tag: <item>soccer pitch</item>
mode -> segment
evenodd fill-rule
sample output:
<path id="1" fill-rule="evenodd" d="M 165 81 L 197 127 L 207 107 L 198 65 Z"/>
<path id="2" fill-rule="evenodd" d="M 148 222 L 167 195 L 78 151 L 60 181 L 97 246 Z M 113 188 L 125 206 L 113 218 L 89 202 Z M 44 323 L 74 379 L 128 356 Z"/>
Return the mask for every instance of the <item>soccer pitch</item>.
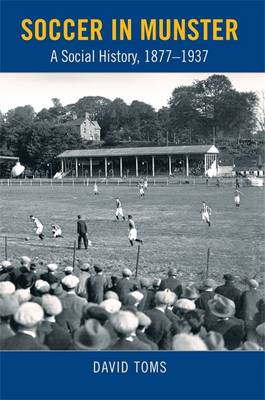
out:
<path id="1" fill-rule="evenodd" d="M 4 258 L 4 235 L 8 235 L 8 257 L 12 259 L 21 255 L 27 255 L 33 258 L 37 263 L 50 261 L 60 262 L 60 269 L 72 263 L 73 243 L 76 238 L 76 221 L 78 213 L 87 220 L 89 235 L 92 245 L 87 251 L 81 250 L 76 252 L 76 257 L 84 260 L 88 257 L 101 264 L 107 274 L 120 274 L 121 268 L 126 266 L 134 270 L 137 256 L 137 244 L 131 247 L 128 241 L 128 221 L 115 221 L 116 196 L 120 198 L 125 215 L 132 214 L 139 236 L 144 242 L 140 249 L 139 276 L 160 277 L 165 274 L 169 266 L 174 266 L 180 269 L 183 281 L 200 280 L 206 267 L 207 249 L 210 248 L 210 276 L 220 281 L 224 272 L 229 272 L 237 275 L 250 277 L 264 268 L 264 229 L 265 223 L 264 188 L 242 187 L 241 207 L 237 210 L 234 203 L 234 190 L 231 186 L 209 187 L 202 185 L 150 186 L 144 198 L 140 198 L 138 188 L 106 185 L 99 185 L 99 196 L 94 196 L 92 185 L 87 187 L 23 187 L 0 187 L 0 214 L 1 218 L 0 231 L 1 238 L 0 255 Z M 212 210 L 212 224 L 210 228 L 201 221 L 200 208 L 203 200 L 207 201 Z M 34 233 L 32 223 L 29 218 L 30 214 L 37 216 L 44 225 L 45 240 L 41 241 Z M 51 223 L 59 223 L 63 232 L 63 238 L 53 239 L 51 232 Z M 30 241 L 25 241 L 25 237 L 29 237 Z"/>

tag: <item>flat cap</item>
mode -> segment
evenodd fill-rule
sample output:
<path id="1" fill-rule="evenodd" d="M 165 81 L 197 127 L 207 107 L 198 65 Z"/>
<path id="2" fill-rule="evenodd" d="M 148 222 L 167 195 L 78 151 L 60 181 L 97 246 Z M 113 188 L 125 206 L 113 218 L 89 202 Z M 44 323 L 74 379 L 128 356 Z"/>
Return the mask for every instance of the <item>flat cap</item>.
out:
<path id="1" fill-rule="evenodd" d="M 7 260 L 3 260 L 1 263 L 1 266 L 6 269 L 10 268 L 11 266 L 12 268 L 12 263 L 11 262 Z"/>
<path id="2" fill-rule="evenodd" d="M 195 309 L 196 307 L 193 301 L 192 301 L 188 299 L 182 298 L 184 299 L 178 299 L 175 304 L 176 307 L 181 309 L 184 310 L 190 311 Z"/>
<path id="3" fill-rule="evenodd" d="M 104 297 L 105 300 L 110 299 L 114 299 L 119 300 L 119 297 L 117 293 L 113 291 L 109 290 L 110 291 L 105 292 Z"/>
<path id="4" fill-rule="evenodd" d="M 58 269 L 58 265 L 54 263 L 51 263 L 47 265 L 47 269 L 51 272 L 53 272 L 57 270 Z"/>
<path id="5" fill-rule="evenodd" d="M 29 264 L 31 261 L 31 259 L 27 256 L 22 256 L 20 259 L 21 263 L 25 264 Z"/>
<path id="6" fill-rule="evenodd" d="M 151 323 L 152 322 L 150 318 L 144 313 L 143 312 L 137 311 L 136 314 L 137 318 L 138 316 L 139 323 L 139 327 L 145 327 L 147 328 Z"/>
<path id="7" fill-rule="evenodd" d="M 56 296 L 48 294 L 46 294 L 42 296 L 42 299 L 41 304 L 45 313 L 50 316 L 55 316 L 59 315 L 62 311 L 62 304 L 59 298 Z"/>
<path id="8" fill-rule="evenodd" d="M 132 271 L 128 268 L 124 268 L 122 272 L 122 274 L 124 277 L 128 277 L 132 276 Z"/>
<path id="9" fill-rule="evenodd" d="M 139 291 L 136 290 L 131 292 L 128 295 L 128 297 L 136 302 L 140 302 L 144 297 L 143 293 L 142 293 Z"/>
<path id="10" fill-rule="evenodd" d="M 20 304 L 30 301 L 31 297 L 31 294 L 29 289 L 17 289 L 14 294 L 14 295 L 17 299 L 19 303 Z"/>
<path id="11" fill-rule="evenodd" d="M 67 274 L 72 274 L 74 270 L 75 269 L 71 266 L 67 266 L 64 268 L 64 272 Z"/>
<path id="12" fill-rule="evenodd" d="M 101 307 L 107 311 L 108 313 L 113 314 L 119 311 L 122 305 L 120 301 L 115 299 L 107 299 L 100 303 L 100 307 Z"/>
<path id="13" fill-rule="evenodd" d="M 48 282 L 40 279 L 36 281 L 34 287 L 35 285 L 36 290 L 42 294 L 47 293 L 49 292 L 50 288 L 50 286 Z"/>
<path id="14" fill-rule="evenodd" d="M 91 266 L 89 263 L 84 263 L 79 266 L 80 270 L 85 271 L 89 271 Z"/>
<path id="15" fill-rule="evenodd" d="M 128 334 L 132 333 L 137 329 L 139 321 L 136 315 L 129 311 L 118 311 L 120 312 L 111 315 L 110 317 L 110 321 L 113 327 L 116 331 L 117 332 L 123 334 Z"/>
<path id="16" fill-rule="evenodd" d="M 17 311 L 14 316 L 14 320 L 20 325 L 25 327 L 30 328 L 36 325 L 42 321 L 43 320 L 44 314 L 42 307 L 38 304 L 33 302 L 26 302 L 19 306 L 18 310 Z"/>
<path id="17" fill-rule="evenodd" d="M 200 336 L 183 333 L 179 334 L 178 334 L 173 337 L 172 345 L 172 349 L 174 350 L 183 351 L 207 351 L 208 349 L 206 345 L 202 339 L 199 337 Z"/>
<path id="18" fill-rule="evenodd" d="M 249 287 L 255 289 L 257 289 L 259 287 L 259 283 L 254 279 L 249 279 L 248 282 Z"/>
<path id="19" fill-rule="evenodd" d="M 160 304 L 169 305 L 171 304 L 173 299 L 173 295 L 171 291 L 167 289 L 166 289 L 162 291 L 157 291 L 155 295 L 155 300 L 156 304 Z M 175 299 L 175 296 L 174 297 Z"/>
<path id="20" fill-rule="evenodd" d="M 79 278 L 77 276 L 73 275 L 66 275 L 62 280 L 62 284 L 69 289 L 73 289 L 76 288 L 79 283 Z"/>
<path id="21" fill-rule="evenodd" d="M 0 294 L 12 294 L 14 293 L 16 289 L 14 284 L 12 282 L 8 281 L 2 281 L 4 282 L 0 282 Z"/>

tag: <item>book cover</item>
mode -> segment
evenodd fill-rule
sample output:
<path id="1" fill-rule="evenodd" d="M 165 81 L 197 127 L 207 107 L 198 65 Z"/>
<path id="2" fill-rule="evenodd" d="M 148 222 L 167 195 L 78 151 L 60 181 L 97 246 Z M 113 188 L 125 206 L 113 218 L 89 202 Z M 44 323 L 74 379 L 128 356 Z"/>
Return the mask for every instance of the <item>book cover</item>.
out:
<path id="1" fill-rule="evenodd" d="M 1 0 L 0 53 L 0 346 L 1 350 L 0 391 L 2 399 L 264 399 L 264 355 L 265 343 L 264 290 L 264 193 L 265 165 L 264 2 L 244 0 L 224 1 L 146 1 Z"/>

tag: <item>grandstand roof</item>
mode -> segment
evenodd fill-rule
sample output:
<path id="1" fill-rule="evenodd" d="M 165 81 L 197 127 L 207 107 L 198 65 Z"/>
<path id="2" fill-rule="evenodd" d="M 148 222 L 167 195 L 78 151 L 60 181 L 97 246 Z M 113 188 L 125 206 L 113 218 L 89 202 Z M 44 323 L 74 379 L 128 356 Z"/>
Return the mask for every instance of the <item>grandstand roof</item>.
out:
<path id="1" fill-rule="evenodd" d="M 190 146 L 170 146 L 146 147 L 114 148 L 110 148 L 71 150 L 67 150 L 57 156 L 60 158 L 85 158 L 89 157 L 93 158 L 98 157 L 109 157 L 132 156 L 144 156 L 161 155 L 202 154 L 210 153 L 215 154 L 219 153 L 218 149 L 213 145 L 192 145 Z"/>
<path id="2" fill-rule="evenodd" d="M 0 162 L 9 161 L 18 161 L 19 159 L 19 157 L 7 156 L 0 156 Z"/>

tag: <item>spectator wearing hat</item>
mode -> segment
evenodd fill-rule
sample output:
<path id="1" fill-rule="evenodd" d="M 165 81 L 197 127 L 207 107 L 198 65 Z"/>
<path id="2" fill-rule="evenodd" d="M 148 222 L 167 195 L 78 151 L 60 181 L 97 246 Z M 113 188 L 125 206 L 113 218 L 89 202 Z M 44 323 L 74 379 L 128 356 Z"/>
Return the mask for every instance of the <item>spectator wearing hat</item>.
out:
<path id="1" fill-rule="evenodd" d="M 183 334 L 178 334 L 173 337 L 172 344 L 172 348 L 173 350 L 182 351 L 207 351 L 208 349 L 205 343 L 200 337 L 195 335 L 182 333 Z"/>
<path id="2" fill-rule="evenodd" d="M 74 335 L 74 339 L 73 350 L 88 350 L 92 351 L 99 350 L 103 350 L 107 348 L 111 343 L 111 339 L 109 334 L 107 330 L 95 319 L 89 319 L 85 324 L 76 331 Z"/>
<path id="3" fill-rule="evenodd" d="M 244 320 L 247 338 L 248 340 L 252 340 L 255 335 L 255 322 L 254 318 L 258 310 L 258 303 L 261 299 L 261 295 L 257 289 L 259 288 L 259 283 L 254 279 L 249 279 L 247 282 L 249 289 L 243 292 L 241 296 L 239 305 L 238 316 Z"/>
<path id="4" fill-rule="evenodd" d="M 208 330 L 212 330 L 218 332 L 223 336 L 225 343 L 225 347 L 230 350 L 233 350 L 239 347 L 245 338 L 244 321 L 235 317 L 235 303 L 231 300 L 221 295 L 217 295 L 211 300 L 209 300 L 209 307 L 210 311 L 217 319 Z"/>
<path id="5" fill-rule="evenodd" d="M 21 256 L 21 267 L 17 269 L 14 269 L 13 273 L 10 276 L 11 280 L 15 285 L 17 289 L 21 289 L 20 288 L 24 289 L 29 288 L 33 286 L 37 278 L 35 273 L 32 273 L 34 272 L 30 270 L 31 259 L 27 256 L 23 256 L 22 258 Z"/>
<path id="6" fill-rule="evenodd" d="M 63 278 L 61 282 L 64 290 L 66 292 L 64 296 L 61 297 L 62 307 L 63 305 L 63 311 L 56 318 L 56 320 L 60 326 L 67 330 L 72 334 L 75 330 L 79 328 L 84 309 L 87 305 L 87 301 L 76 294 L 76 288 L 79 284 L 79 280 L 76 276 L 72 275 L 68 275 Z"/>
<path id="7" fill-rule="evenodd" d="M 32 297 L 31 293 L 29 289 L 17 289 L 14 294 L 14 296 L 18 301 L 19 304 L 24 304 L 22 303 L 28 302 L 30 301 Z"/>
<path id="8" fill-rule="evenodd" d="M 105 310 L 110 314 L 113 314 L 119 311 L 120 310 L 122 305 L 120 301 L 115 299 L 107 299 L 100 303 L 100 307 L 101 307 Z"/>
<path id="9" fill-rule="evenodd" d="M 235 303 L 236 308 L 236 312 L 238 311 L 241 294 L 241 291 L 237 288 L 235 287 L 234 283 L 236 279 L 233 275 L 229 274 L 224 274 L 223 278 L 225 281 L 224 285 L 220 286 L 219 286 L 215 289 L 215 293 L 219 294 L 231 300 Z"/>
<path id="10" fill-rule="evenodd" d="M 152 341 L 149 339 L 145 333 L 145 330 L 150 326 L 152 321 L 151 320 L 145 313 L 138 311 L 136 313 L 139 323 L 138 321 L 138 327 L 136 331 L 136 334 L 139 339 L 143 342 L 148 344 L 151 348 L 151 350 L 158 350 L 158 346 Z"/>
<path id="11" fill-rule="evenodd" d="M 65 276 L 73 274 L 74 270 L 75 269 L 71 266 L 66 266 L 64 269 Z"/>
<path id="12" fill-rule="evenodd" d="M 187 299 L 195 303 L 198 298 L 199 298 L 199 294 L 195 286 L 193 285 L 191 285 L 184 288 L 180 297 L 186 299 Z"/>
<path id="13" fill-rule="evenodd" d="M 1 294 L 0 297 L 0 341 L 2 341 L 10 337 L 15 335 L 15 333 L 11 327 L 10 324 L 11 319 L 14 314 L 15 314 L 19 307 L 19 303 L 17 299 L 14 295 L 10 294 Z"/>
<path id="14" fill-rule="evenodd" d="M 12 282 L 8 281 L 3 281 L 5 282 L 0 282 L 0 295 L 5 294 L 10 294 L 10 295 L 14 293 L 15 293 L 16 287 L 15 289 L 15 285 Z"/>
<path id="15" fill-rule="evenodd" d="M 41 279 L 47 282 L 51 285 L 55 283 L 59 282 L 59 279 L 55 274 L 58 268 L 58 265 L 54 263 L 51 263 L 47 265 L 47 272 L 44 273 L 40 275 L 40 279 Z"/>
<path id="16" fill-rule="evenodd" d="M 195 310 L 196 307 L 194 301 L 188 299 L 182 298 L 176 301 L 173 308 L 173 312 L 177 315 L 179 319 L 185 319 L 186 313 L 189 311 Z"/>
<path id="17" fill-rule="evenodd" d="M 33 302 L 27 302 L 20 305 L 18 309 L 14 315 L 14 319 L 16 327 L 16 334 L 4 340 L 1 344 L 2 350 L 48 350 L 48 347 L 41 344 L 40 343 L 37 337 L 37 330 L 40 323 L 42 322 L 44 315 L 43 309 L 40 305 Z"/>
<path id="18" fill-rule="evenodd" d="M 137 312 L 140 303 L 143 299 L 144 296 L 143 293 L 137 290 L 134 290 L 128 294 L 125 306 L 125 308 L 128 307 L 132 307 L 136 313 L 136 310 Z"/>
<path id="19" fill-rule="evenodd" d="M 140 303 L 138 307 L 139 312 L 140 311 L 144 311 L 153 307 L 153 303 L 154 293 L 152 289 L 151 288 L 151 283 L 150 279 L 144 277 L 140 279 L 140 289 L 139 289 L 143 295 L 143 298 Z"/>
<path id="20" fill-rule="evenodd" d="M 20 256 L 20 266 L 13 269 L 11 275 L 11 279 L 10 279 L 15 285 L 16 283 L 17 278 L 21 273 L 22 272 L 26 271 L 24 270 L 30 271 L 30 266 L 31 260 L 30 258 L 26 256 L 22 256 L 21 258 Z"/>
<path id="21" fill-rule="evenodd" d="M 57 282 L 50 285 L 50 289 L 49 293 L 56 296 L 60 299 L 65 295 L 65 291 L 63 289 L 60 281 Z"/>
<path id="22" fill-rule="evenodd" d="M 34 285 L 30 290 L 32 297 L 31 301 L 38 302 L 36 303 L 41 304 L 41 297 L 46 294 L 48 294 L 50 290 L 50 286 L 48 282 L 41 279 L 40 279 L 36 281 Z"/>
<path id="23" fill-rule="evenodd" d="M 84 325 L 87 320 L 94 319 L 98 321 L 108 332 L 110 336 L 111 340 L 111 344 L 115 343 L 117 341 L 118 337 L 113 327 L 109 322 L 109 318 L 111 314 L 106 310 L 106 307 L 104 308 L 96 304 L 94 306 L 92 303 L 88 304 L 89 305 L 85 308 L 81 322 L 81 325 Z M 113 306 L 112 309 L 113 311 Z"/>
<path id="24" fill-rule="evenodd" d="M 80 297 L 86 298 L 88 297 L 87 290 L 87 281 L 90 277 L 91 276 L 90 271 L 91 264 L 89 263 L 81 263 L 77 269 L 75 271 L 75 275 L 79 278 L 79 282 L 76 292 Z"/>
<path id="25" fill-rule="evenodd" d="M 6 260 L 5 260 L 1 262 L 2 269 L 0 273 L 0 282 L 5 281 L 11 281 L 12 273 L 14 270 L 14 266 L 10 261 Z"/>
<path id="26" fill-rule="evenodd" d="M 168 305 L 170 301 L 171 297 L 168 291 L 164 290 L 165 291 L 158 291 L 155 296 L 155 300 L 156 306 L 152 309 L 145 312 L 147 316 L 151 319 L 151 325 L 146 329 L 146 334 L 151 341 L 155 342 L 160 350 L 169 350 L 171 345 L 170 340 L 171 342 L 171 336 L 170 331 L 172 323 L 168 318 L 165 313 Z"/>
<path id="27" fill-rule="evenodd" d="M 87 292 L 87 298 L 88 302 L 91 302 L 99 304 L 103 301 L 104 297 L 104 293 L 107 291 L 108 287 L 108 283 L 107 279 L 103 273 L 103 268 L 99 265 L 95 265 L 94 268 L 96 274 L 88 278 L 86 286 Z"/>
<path id="28" fill-rule="evenodd" d="M 38 328 L 38 335 L 40 342 L 46 345 L 52 350 L 69 350 L 72 344 L 72 339 L 70 333 L 65 329 L 59 326 L 55 319 L 62 311 L 62 305 L 60 299 L 53 295 L 45 294 L 41 300 L 41 304 L 44 311 L 44 319 Z"/>
<path id="29" fill-rule="evenodd" d="M 116 287 L 116 291 L 119 297 L 119 300 L 124 304 L 126 304 L 127 298 L 129 293 L 137 288 L 136 287 L 135 283 L 131 280 L 132 273 L 130 269 L 126 268 L 124 268 L 122 272 L 122 277 L 117 283 Z"/>
<path id="30" fill-rule="evenodd" d="M 114 299 L 119 300 L 119 297 L 116 292 L 112 291 L 113 290 L 109 290 L 105 292 L 104 295 L 104 300 L 110 299 Z"/>
<path id="31" fill-rule="evenodd" d="M 160 290 L 162 291 L 166 289 L 170 289 L 173 293 L 174 292 L 179 298 L 182 293 L 182 287 L 181 283 L 177 278 L 177 270 L 174 268 L 169 268 L 168 273 L 168 278 L 162 280 L 160 286 Z"/>
<path id="32" fill-rule="evenodd" d="M 143 342 L 137 337 L 136 332 L 139 322 L 137 317 L 133 312 L 123 310 L 111 315 L 109 320 L 112 325 L 118 336 L 118 340 L 113 344 L 109 346 L 108 350 L 137 350 L 141 351 L 146 350 L 151 350 L 151 348 L 148 344 Z"/>
<path id="33" fill-rule="evenodd" d="M 215 294 L 214 290 L 216 287 L 216 282 L 212 279 L 206 279 L 203 283 L 201 287 L 199 288 L 200 292 L 201 292 L 199 297 L 195 300 L 196 307 L 199 309 L 204 310 L 207 312 L 205 313 L 209 313 L 208 301 L 212 299 L 213 298 Z"/>

